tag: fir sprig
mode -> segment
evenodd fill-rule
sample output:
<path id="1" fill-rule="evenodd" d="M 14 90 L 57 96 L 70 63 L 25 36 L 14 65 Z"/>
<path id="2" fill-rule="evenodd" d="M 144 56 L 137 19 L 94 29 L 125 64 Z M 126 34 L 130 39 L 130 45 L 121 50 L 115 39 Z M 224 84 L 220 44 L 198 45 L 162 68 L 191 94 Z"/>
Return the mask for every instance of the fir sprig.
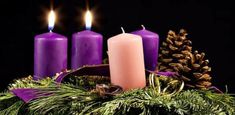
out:
<path id="1" fill-rule="evenodd" d="M 235 98 L 226 93 L 224 94 L 212 93 L 214 92 L 203 90 L 182 90 L 181 86 L 181 82 L 174 81 L 174 79 L 161 76 L 161 77 L 154 79 L 152 83 L 156 83 L 154 87 L 147 87 L 143 89 L 137 89 L 121 93 L 119 95 L 103 97 L 97 92 L 94 90 L 87 89 L 82 83 L 63 83 L 59 84 L 55 83 L 53 79 L 47 78 L 43 80 L 38 81 L 34 81 L 31 79 L 24 79 L 16 80 L 16 82 L 11 85 L 10 84 L 11 88 L 37 88 L 38 90 L 37 94 L 51 94 L 49 95 L 41 96 L 37 99 L 33 100 L 26 104 L 17 97 L 10 92 L 5 92 L 0 94 L 0 115 L 10 114 L 13 115 L 53 115 L 58 114 L 63 115 L 71 115 L 88 114 L 103 115 L 126 114 L 124 115 L 133 114 L 140 114 L 144 115 L 157 114 L 177 114 L 182 115 L 205 114 L 217 114 L 224 115 L 226 114 L 231 115 L 235 114 Z M 94 87 L 94 83 L 87 83 L 88 87 Z M 175 92 L 174 95 L 168 95 L 173 92 L 171 91 Z M 80 81 L 85 77 L 81 77 L 78 81 Z M 167 90 L 163 90 L 167 88 L 168 86 Z M 177 90 L 180 89 L 180 92 Z"/>
<path id="2" fill-rule="evenodd" d="M 226 110 L 225 113 L 231 115 L 235 115 L 235 97 L 231 96 L 231 95 L 226 93 L 222 94 L 217 93 L 213 93 L 210 91 L 206 91 L 208 92 L 201 92 L 205 95 L 203 95 L 205 99 L 209 101 L 212 104 L 210 105 L 214 105 L 214 107 L 216 107 L 221 110 Z"/>
<path id="3" fill-rule="evenodd" d="M 59 88 L 55 86 L 51 86 L 46 88 L 44 88 L 39 92 L 43 93 L 46 92 L 46 93 L 50 93 L 53 95 L 49 96 L 41 97 L 41 98 L 34 100 L 29 103 L 29 109 L 31 114 L 37 114 L 35 113 L 46 114 L 51 114 L 49 113 L 58 114 L 71 114 L 71 115 L 76 113 L 76 114 L 82 111 L 85 107 L 94 103 L 98 99 L 96 98 L 100 98 L 97 94 L 84 90 L 84 88 L 80 87 L 80 88 L 65 84 L 60 84 Z"/>
<path id="4" fill-rule="evenodd" d="M 222 101 L 221 99 L 217 100 L 212 100 L 205 98 L 204 99 L 204 94 L 209 92 L 208 91 L 204 91 L 194 90 L 183 91 L 180 93 L 174 96 L 165 95 L 161 95 L 153 97 L 149 96 L 147 92 L 149 92 L 151 89 L 142 90 L 144 89 L 138 89 L 140 90 L 135 90 L 123 94 L 114 98 L 113 100 L 103 103 L 102 106 L 92 111 L 91 113 L 98 113 L 107 115 L 112 114 L 132 114 L 132 113 L 145 115 L 156 114 L 177 114 L 182 115 L 187 114 L 185 115 L 200 114 L 205 114 L 209 115 L 218 114 L 222 115 L 225 114 L 233 115 L 234 113 L 234 105 L 233 103 L 235 102 L 234 98 L 230 96 L 228 97 L 224 97 L 224 99 L 222 100 L 230 99 L 230 101 L 223 101 L 225 102 L 219 104 L 214 102 L 218 101 Z M 231 107 L 229 108 L 222 108 L 219 106 L 224 106 L 226 105 Z M 217 94 L 213 93 L 209 94 L 212 96 L 217 96 Z"/>
<path id="5" fill-rule="evenodd" d="M 19 111 L 23 108 L 24 102 L 19 99 L 20 98 L 15 97 L 12 93 L 8 92 L 3 92 L 5 93 L 0 93 L 0 115 L 16 115 L 21 112 Z"/>
<path id="6" fill-rule="evenodd" d="M 53 78 L 50 78 L 48 77 L 44 79 L 37 81 L 33 80 L 32 76 L 29 76 L 27 77 L 15 80 L 14 79 L 14 83 L 10 84 L 8 88 L 10 89 L 23 88 L 39 88 L 48 87 L 49 85 L 54 83 L 55 82 Z"/>

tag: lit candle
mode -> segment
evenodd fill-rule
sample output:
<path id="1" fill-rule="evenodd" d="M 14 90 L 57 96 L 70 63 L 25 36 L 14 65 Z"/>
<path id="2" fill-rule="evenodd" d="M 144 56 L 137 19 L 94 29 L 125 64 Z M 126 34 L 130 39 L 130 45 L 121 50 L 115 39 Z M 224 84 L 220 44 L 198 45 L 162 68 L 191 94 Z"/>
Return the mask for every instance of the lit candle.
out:
<path id="1" fill-rule="evenodd" d="M 101 34 L 91 31 L 92 19 L 92 15 L 90 11 L 87 11 L 85 16 L 86 30 L 79 32 L 73 34 L 72 39 L 72 46 L 71 67 L 72 69 L 76 69 L 85 65 L 94 65 L 101 64 L 102 62 L 103 38 Z"/>
<path id="2" fill-rule="evenodd" d="M 115 36 L 108 39 L 108 51 L 109 61 L 110 67 L 111 81 L 112 84 L 121 86 L 124 90 L 127 90 L 137 88 L 142 88 L 146 86 L 145 76 L 144 59 L 143 52 L 142 39 L 140 36 L 132 34 L 124 33 L 123 29 L 123 33 Z"/>
<path id="3" fill-rule="evenodd" d="M 59 34 L 52 32 L 54 26 L 55 20 L 55 14 L 52 10 L 49 14 L 48 21 L 48 27 L 50 32 L 41 34 L 36 36 L 35 35 L 34 44 L 34 79 L 36 80 L 41 79 L 45 77 L 49 77 L 53 76 L 57 73 L 67 68 L 67 38 Z"/>
<path id="4" fill-rule="evenodd" d="M 144 26 L 142 24 L 143 29 L 141 30 L 135 31 L 130 33 L 134 34 L 139 35 L 142 37 L 143 45 L 144 54 L 145 66 L 146 69 L 154 71 L 155 70 L 156 70 L 158 59 L 159 40 L 159 35 L 156 33 L 146 30 Z"/>

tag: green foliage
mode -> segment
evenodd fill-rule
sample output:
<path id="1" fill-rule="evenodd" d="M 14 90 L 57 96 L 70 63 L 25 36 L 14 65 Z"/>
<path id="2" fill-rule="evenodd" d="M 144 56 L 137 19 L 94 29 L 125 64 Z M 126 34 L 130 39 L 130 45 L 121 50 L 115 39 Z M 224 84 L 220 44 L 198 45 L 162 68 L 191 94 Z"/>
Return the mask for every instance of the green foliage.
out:
<path id="1" fill-rule="evenodd" d="M 208 100 L 211 105 L 211 108 L 215 108 L 213 110 L 217 111 L 219 110 L 223 111 L 227 114 L 231 115 L 235 115 L 235 97 L 234 97 L 230 95 L 225 93 L 226 94 L 211 93 L 213 92 L 208 91 L 206 92 L 201 92 L 205 95 L 203 95 L 206 100 Z"/>
<path id="2" fill-rule="evenodd" d="M 38 113 L 43 114 L 47 114 L 51 113 L 56 114 L 74 114 L 74 112 L 78 113 L 88 105 L 89 105 L 95 102 L 96 98 L 100 98 L 95 94 L 91 94 L 93 93 L 87 91 L 82 88 L 74 87 L 69 86 L 71 85 L 61 84 L 59 88 L 55 86 L 51 86 L 43 89 L 43 92 L 51 93 L 54 94 L 50 96 L 46 96 L 39 99 L 34 100 L 29 103 L 29 106 L 30 114 L 36 114 Z"/>
<path id="3" fill-rule="evenodd" d="M 12 94 L 13 93 L 7 92 L 3 92 L 5 93 L 0 93 L 0 115 L 16 115 L 21 112 L 20 111 L 20 110 L 24 104 L 24 102 L 19 99 Z"/>
<path id="4" fill-rule="evenodd" d="M 170 112 L 170 107 L 169 105 L 173 104 L 170 102 L 171 98 L 172 97 L 166 96 L 160 96 L 152 97 L 147 93 L 149 89 L 136 89 L 122 94 L 115 97 L 114 98 L 113 100 L 108 101 L 104 103 L 98 108 L 90 112 L 91 113 L 98 113 L 106 115 L 119 114 L 139 114 L 143 115 L 152 114 L 161 114 L 165 113 Z"/>
<path id="5" fill-rule="evenodd" d="M 20 79 L 14 80 L 14 83 L 13 83 L 9 85 L 9 89 L 24 88 L 43 88 L 47 87 L 51 84 L 54 84 L 54 79 L 52 78 L 47 77 L 47 78 L 37 81 L 33 80 L 32 76 L 28 76 L 28 77 Z"/>
<path id="6" fill-rule="evenodd" d="M 64 83 L 69 84 L 76 86 L 82 87 L 86 89 L 94 89 L 96 86 L 96 84 L 110 84 L 110 79 L 108 77 L 100 76 L 89 76 L 85 75 L 87 76 L 71 76 L 66 79 L 66 77 L 63 81 Z"/>
<path id="7" fill-rule="evenodd" d="M 222 95 L 227 95 L 228 97 L 221 98 L 217 100 L 206 98 L 204 98 L 206 93 L 207 94 L 209 93 L 209 91 L 205 91 L 191 90 L 183 91 L 180 93 L 174 96 L 164 95 L 160 95 L 153 97 L 152 97 L 147 93 L 152 91 L 152 89 L 147 89 L 143 90 L 141 89 L 137 89 L 139 90 L 134 90 L 130 92 L 127 92 L 121 95 L 116 97 L 112 100 L 104 103 L 98 108 L 92 111 L 91 113 L 98 113 L 106 115 L 121 114 L 132 114 L 132 113 L 144 115 L 157 114 L 174 114 L 185 115 L 183 114 L 192 115 L 196 115 L 201 114 L 212 115 L 216 114 L 217 115 L 227 115 L 225 114 L 233 115 L 235 112 L 234 104 L 235 100 L 234 97 L 229 96 L 226 94 L 219 94 Z M 214 97 L 220 97 L 219 95 L 214 93 L 210 93 L 209 95 Z M 223 101 L 223 103 L 214 103 L 218 101 Z M 229 99 L 229 101 L 224 101 L 222 100 L 227 100 L 225 99 Z M 226 108 L 222 107 L 224 106 L 229 106 Z"/>
<path id="8" fill-rule="evenodd" d="M 43 80 L 37 81 L 33 81 L 30 77 L 18 80 L 14 83 L 10 85 L 10 89 L 15 88 L 35 88 L 39 89 L 38 94 L 52 94 L 49 96 L 43 96 L 37 99 L 33 100 L 26 104 L 18 98 L 11 93 L 7 92 L 0 93 L 0 115 L 81 115 L 85 114 L 104 115 L 118 115 L 123 114 L 127 115 L 132 114 L 149 115 L 153 114 L 168 115 L 173 115 L 177 114 L 182 115 L 205 115 L 203 114 L 210 115 L 235 115 L 235 98 L 228 94 L 222 94 L 214 93 L 210 91 L 198 90 L 182 90 L 182 83 L 173 79 L 162 76 L 155 78 L 150 77 L 149 82 L 151 87 L 147 87 L 143 89 L 137 89 L 121 93 L 117 95 L 113 96 L 102 96 L 94 89 L 89 89 L 95 87 L 95 85 L 99 80 L 95 82 L 87 82 L 88 81 L 93 81 L 84 77 L 76 77 L 80 79 L 74 79 L 71 81 L 63 83 L 59 85 L 55 83 L 53 79 L 47 78 Z"/>

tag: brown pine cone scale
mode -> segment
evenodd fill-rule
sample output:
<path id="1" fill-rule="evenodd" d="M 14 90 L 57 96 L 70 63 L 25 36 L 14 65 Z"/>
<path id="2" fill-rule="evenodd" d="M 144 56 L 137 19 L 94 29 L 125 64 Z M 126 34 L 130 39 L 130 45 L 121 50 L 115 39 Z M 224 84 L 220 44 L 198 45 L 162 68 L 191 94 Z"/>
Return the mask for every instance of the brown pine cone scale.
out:
<path id="1" fill-rule="evenodd" d="M 209 60 L 205 60 L 205 54 L 204 52 L 200 53 L 197 51 L 192 52 L 192 42 L 187 37 L 187 32 L 183 29 L 182 28 L 178 34 L 171 30 L 169 31 L 165 42 L 163 42 L 161 47 L 160 48 L 159 60 L 158 71 L 171 71 L 176 72 L 180 75 L 182 80 L 185 81 L 186 86 L 193 88 L 206 89 L 211 86 L 211 77 L 209 73 L 211 71 L 211 67 L 209 67 Z"/>

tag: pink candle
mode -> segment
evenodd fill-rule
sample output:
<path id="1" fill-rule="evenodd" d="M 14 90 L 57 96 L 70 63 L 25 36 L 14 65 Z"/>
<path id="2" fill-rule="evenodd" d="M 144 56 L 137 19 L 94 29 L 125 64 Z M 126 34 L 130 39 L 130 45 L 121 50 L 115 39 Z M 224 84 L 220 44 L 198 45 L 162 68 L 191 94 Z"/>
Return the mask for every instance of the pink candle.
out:
<path id="1" fill-rule="evenodd" d="M 127 90 L 137 88 L 142 88 L 146 86 L 145 73 L 144 62 L 143 51 L 142 38 L 139 36 L 133 34 L 123 33 L 118 35 L 117 35 L 108 39 L 108 51 L 109 61 L 110 67 L 111 81 L 112 84 L 121 86 L 124 90 Z"/>

